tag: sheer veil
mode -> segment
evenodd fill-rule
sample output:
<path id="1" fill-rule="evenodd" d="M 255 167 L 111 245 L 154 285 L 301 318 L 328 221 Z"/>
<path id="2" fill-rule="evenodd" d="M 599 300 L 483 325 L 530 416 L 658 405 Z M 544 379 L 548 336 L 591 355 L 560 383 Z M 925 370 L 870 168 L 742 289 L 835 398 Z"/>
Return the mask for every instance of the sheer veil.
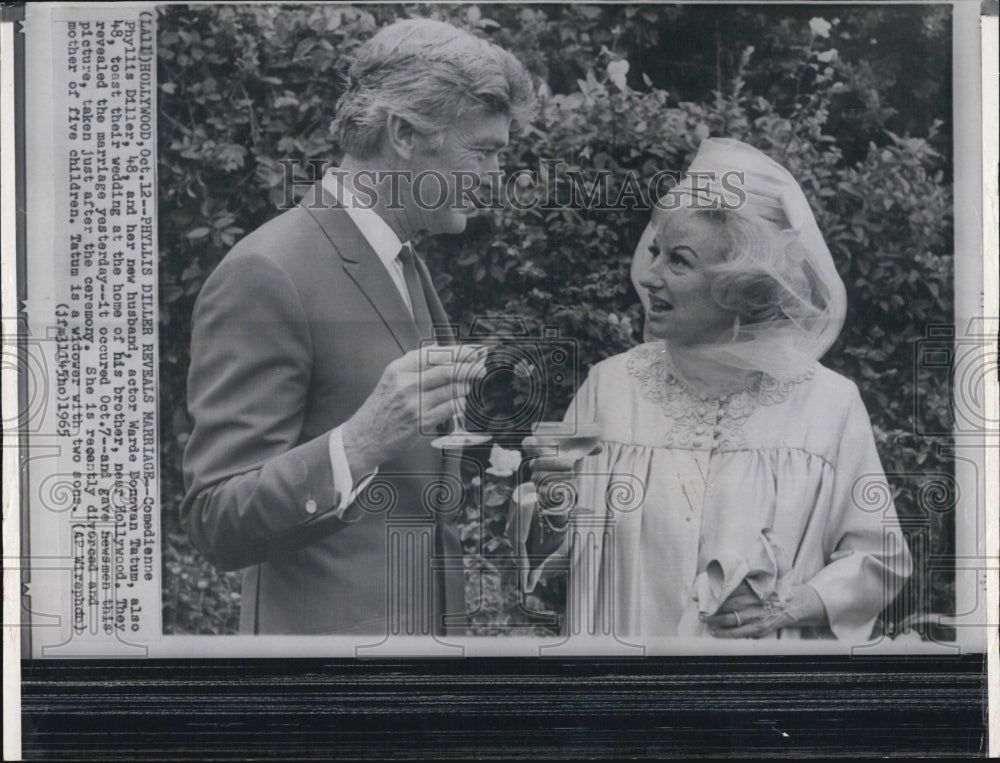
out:
<path id="1" fill-rule="evenodd" d="M 843 325 L 846 311 L 846 292 L 808 202 L 798 183 L 785 168 L 757 149 L 734 139 L 709 138 L 703 141 L 682 182 L 661 199 L 637 251 L 631 276 L 645 308 L 649 300 L 638 280 L 651 261 L 647 248 L 656 231 L 656 226 L 672 209 L 720 207 L 733 217 L 726 226 L 737 233 L 731 259 L 714 277 L 713 285 L 732 292 L 747 291 L 747 283 L 767 283 L 765 305 L 758 300 L 750 314 L 742 316 L 739 326 L 709 343 L 691 346 L 668 343 L 666 348 L 679 377 L 690 386 L 713 391 L 741 385 L 753 372 L 762 372 L 779 381 L 792 381 L 807 372 L 835 341 Z"/>

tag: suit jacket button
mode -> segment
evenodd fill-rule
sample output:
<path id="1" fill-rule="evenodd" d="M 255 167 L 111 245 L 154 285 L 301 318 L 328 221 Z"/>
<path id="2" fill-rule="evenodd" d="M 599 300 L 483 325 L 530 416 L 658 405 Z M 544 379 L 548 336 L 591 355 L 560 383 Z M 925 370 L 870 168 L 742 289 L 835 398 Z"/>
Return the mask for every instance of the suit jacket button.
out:
<path id="1" fill-rule="evenodd" d="M 316 513 L 317 509 L 317 502 L 313 499 L 308 499 L 305 504 L 305 509 L 308 514 L 312 514 Z"/>

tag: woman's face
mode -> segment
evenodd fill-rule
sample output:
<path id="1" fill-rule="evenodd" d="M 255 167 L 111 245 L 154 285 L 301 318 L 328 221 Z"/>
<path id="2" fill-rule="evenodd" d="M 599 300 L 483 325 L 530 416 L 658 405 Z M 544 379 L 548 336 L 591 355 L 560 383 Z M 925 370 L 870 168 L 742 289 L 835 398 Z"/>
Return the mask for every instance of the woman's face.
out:
<path id="1" fill-rule="evenodd" d="M 714 342 L 733 325 L 735 314 L 719 306 L 711 296 L 710 268 L 725 262 L 727 242 L 714 223 L 696 212 L 682 209 L 669 213 L 652 238 L 648 234 L 643 236 L 640 246 L 647 246 L 647 252 L 636 251 L 636 260 L 644 259 L 648 264 L 645 268 L 634 267 L 646 307 L 646 337 L 688 345 Z"/>

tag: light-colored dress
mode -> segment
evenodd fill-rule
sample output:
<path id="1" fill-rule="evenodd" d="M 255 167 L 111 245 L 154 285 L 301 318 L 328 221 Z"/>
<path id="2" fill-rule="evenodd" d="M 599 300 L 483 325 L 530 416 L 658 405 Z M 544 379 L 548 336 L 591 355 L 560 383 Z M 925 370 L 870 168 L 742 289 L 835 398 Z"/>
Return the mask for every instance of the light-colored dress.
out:
<path id="1" fill-rule="evenodd" d="M 570 618 L 586 631 L 619 635 L 690 636 L 705 634 L 697 613 L 714 610 L 738 581 L 749 573 L 755 592 L 777 598 L 792 585 L 806 583 L 817 591 L 827 611 L 830 629 L 785 628 L 775 637 L 831 637 L 858 642 L 867 640 L 878 615 L 897 593 L 911 572 L 911 561 L 876 449 L 870 422 L 854 383 L 817 364 L 794 380 L 782 383 L 758 374 L 750 386 L 729 395 L 698 397 L 677 380 L 665 344 L 648 343 L 595 365 L 566 415 L 566 421 L 597 421 L 603 429 L 603 452 L 577 464 L 578 507 L 566 540 L 571 549 Z M 531 575 L 531 588 L 543 568 Z"/>

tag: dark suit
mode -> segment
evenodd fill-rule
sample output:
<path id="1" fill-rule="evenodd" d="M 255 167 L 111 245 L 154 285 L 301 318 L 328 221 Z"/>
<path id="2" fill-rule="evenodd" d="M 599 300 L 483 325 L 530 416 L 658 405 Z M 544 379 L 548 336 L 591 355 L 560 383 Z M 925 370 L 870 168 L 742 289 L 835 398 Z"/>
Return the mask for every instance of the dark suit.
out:
<path id="1" fill-rule="evenodd" d="M 193 543 L 220 569 L 244 568 L 241 633 L 386 633 L 389 567 L 386 546 L 393 527 L 409 524 L 433 529 L 434 573 L 423 568 L 416 595 L 433 600 L 434 632 L 441 632 L 442 612 L 464 612 L 460 546 L 454 512 L 429 510 L 427 497 L 443 474 L 442 456 L 424 440 L 410 452 L 379 467 L 379 476 L 339 520 L 333 513 L 339 492 L 334 483 L 328 448 L 329 431 L 345 422 L 370 394 L 388 363 L 420 345 L 418 330 L 384 265 L 343 209 L 335 208 L 328 196 L 325 208 L 312 208 L 311 198 L 267 223 L 236 244 L 206 282 L 195 307 L 187 401 L 194 426 L 183 457 L 187 494 L 181 508 L 182 521 Z M 448 322 L 424 265 L 417 261 L 430 314 L 437 325 Z M 401 623 L 406 632 L 427 632 L 426 623 Z"/>

